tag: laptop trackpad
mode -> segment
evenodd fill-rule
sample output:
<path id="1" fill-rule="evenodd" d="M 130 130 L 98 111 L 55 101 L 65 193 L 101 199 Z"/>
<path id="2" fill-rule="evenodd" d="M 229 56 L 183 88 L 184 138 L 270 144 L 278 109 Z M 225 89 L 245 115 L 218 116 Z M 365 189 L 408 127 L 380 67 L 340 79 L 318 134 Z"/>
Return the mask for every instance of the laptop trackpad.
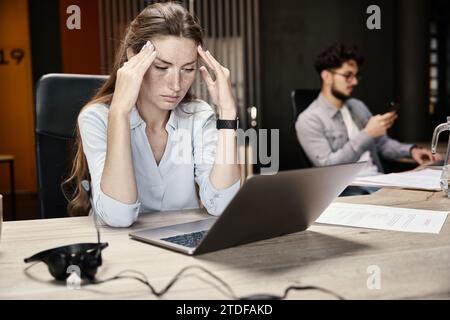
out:
<path id="1" fill-rule="evenodd" d="M 181 224 L 175 225 L 173 225 L 169 227 L 171 230 L 175 230 L 181 233 L 190 233 L 196 231 L 200 231 L 209 230 L 214 223 L 216 222 L 217 218 L 209 218 L 204 220 Z"/>

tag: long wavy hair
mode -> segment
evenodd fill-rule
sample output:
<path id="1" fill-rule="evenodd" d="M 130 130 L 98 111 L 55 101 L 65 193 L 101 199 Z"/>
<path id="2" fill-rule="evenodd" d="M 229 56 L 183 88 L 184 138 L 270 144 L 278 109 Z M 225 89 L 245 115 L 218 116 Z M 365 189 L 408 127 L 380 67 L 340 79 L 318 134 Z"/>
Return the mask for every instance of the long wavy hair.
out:
<path id="1" fill-rule="evenodd" d="M 110 105 L 114 93 L 118 69 L 127 61 L 127 48 L 131 48 L 133 52 L 138 53 L 148 40 L 158 36 L 173 36 L 182 37 L 194 40 L 198 46 L 203 44 L 203 31 L 197 19 L 192 15 L 181 5 L 175 2 L 167 2 L 165 3 L 156 3 L 148 6 L 131 22 L 126 31 L 124 39 L 121 43 L 117 51 L 112 69 L 108 79 L 95 95 L 83 108 L 83 109 L 95 103 L 99 103 Z M 68 178 L 62 184 L 63 191 L 69 200 L 67 209 L 69 216 L 80 216 L 87 215 L 91 207 L 89 196 L 81 183 L 84 179 L 90 181 L 90 175 L 86 159 L 84 153 L 78 123 L 75 131 L 74 155 L 72 168 Z M 184 102 L 193 100 L 194 96 L 190 90 L 183 99 Z"/>

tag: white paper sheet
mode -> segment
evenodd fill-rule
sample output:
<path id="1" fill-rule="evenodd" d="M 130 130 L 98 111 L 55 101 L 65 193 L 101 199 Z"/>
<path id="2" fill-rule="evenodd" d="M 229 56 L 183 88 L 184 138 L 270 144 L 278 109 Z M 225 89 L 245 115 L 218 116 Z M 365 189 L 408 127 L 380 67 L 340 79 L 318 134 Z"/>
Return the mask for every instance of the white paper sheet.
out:
<path id="1" fill-rule="evenodd" d="M 316 221 L 316 223 L 337 225 L 364 228 L 397 231 L 407 232 L 430 233 L 438 234 L 446 220 L 448 212 L 390 207 L 385 206 L 367 205 L 343 203 L 332 203 L 321 215 Z"/>
<path id="2" fill-rule="evenodd" d="M 442 171 L 441 170 L 425 169 L 418 171 L 411 171 L 400 173 L 383 174 L 381 175 L 365 177 L 358 177 L 350 184 L 356 186 L 364 186 L 387 187 L 414 189 L 436 191 L 440 191 L 440 179 Z"/>

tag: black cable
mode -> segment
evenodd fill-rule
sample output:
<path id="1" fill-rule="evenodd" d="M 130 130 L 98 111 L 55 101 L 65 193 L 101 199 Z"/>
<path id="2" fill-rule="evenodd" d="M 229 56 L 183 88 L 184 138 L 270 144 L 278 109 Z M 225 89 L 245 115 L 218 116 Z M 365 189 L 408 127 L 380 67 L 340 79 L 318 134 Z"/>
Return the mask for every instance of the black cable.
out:
<path id="1" fill-rule="evenodd" d="M 239 300 L 247 300 L 252 298 L 250 297 L 259 297 L 262 299 L 269 296 L 273 299 L 281 300 L 286 299 L 290 291 L 295 290 L 299 291 L 302 290 L 317 290 L 331 295 L 340 300 L 346 300 L 343 297 L 327 289 L 315 286 L 290 286 L 286 288 L 282 296 L 268 295 L 254 295 L 242 297 L 237 297 L 236 295 L 229 285 L 222 279 L 203 267 L 192 265 L 193 266 L 188 266 L 180 270 L 166 286 L 165 288 L 160 291 L 155 290 L 148 280 L 144 273 L 134 270 L 124 270 L 117 275 L 111 278 L 103 280 L 94 280 L 89 283 L 92 284 L 100 284 L 121 279 L 134 279 L 139 281 L 149 287 L 153 295 L 159 298 L 166 294 L 175 283 L 180 280 L 184 273 L 190 269 L 198 268 L 216 280 L 229 291 L 228 293 L 221 291 L 223 294 L 232 299 Z M 144 279 L 133 276 L 120 275 L 127 272 L 134 272 L 142 276 Z M 205 279 L 199 278 L 203 281 Z"/>
<path id="2" fill-rule="evenodd" d="M 286 288 L 284 293 L 281 299 L 285 299 L 290 291 L 293 290 L 299 290 L 297 291 L 304 290 L 315 290 L 323 292 L 331 295 L 335 297 L 340 300 L 346 300 L 343 297 L 331 291 L 330 290 L 315 286 L 288 286 L 290 287 Z"/>
<path id="3" fill-rule="evenodd" d="M 282 296 L 267 294 L 254 294 L 249 296 L 237 297 L 231 287 L 223 280 L 208 270 L 201 266 L 192 265 L 183 268 L 178 272 L 166 286 L 165 288 L 158 292 L 151 284 L 145 274 L 139 271 L 131 269 L 121 271 L 115 276 L 102 280 L 91 280 L 86 283 L 86 285 L 96 285 L 122 279 L 130 279 L 138 281 L 147 286 L 150 290 L 152 294 L 159 298 L 166 294 L 175 283 L 181 279 L 185 272 L 191 269 L 198 269 L 206 273 L 226 288 L 228 292 L 222 290 L 218 287 L 200 277 L 197 278 L 213 286 L 223 294 L 232 299 L 239 300 L 266 300 L 264 299 L 281 300 L 286 299 L 290 291 L 295 290 L 317 290 L 331 295 L 340 300 L 346 300 L 343 297 L 327 289 L 315 286 L 290 286 L 286 288 Z M 28 270 L 40 262 L 37 262 L 24 269 L 24 272 L 29 278 L 36 279 L 28 273 Z M 140 277 L 133 275 L 122 275 L 126 273 L 134 273 L 142 277 Z"/>
<path id="4" fill-rule="evenodd" d="M 178 272 L 166 286 L 161 291 L 157 291 L 150 283 L 144 273 L 134 270 L 125 270 L 121 272 L 115 276 L 107 279 L 101 280 L 92 280 L 87 284 L 100 284 L 116 280 L 123 279 L 133 279 L 138 281 L 146 285 L 150 289 L 151 293 L 157 297 L 160 297 L 167 293 L 174 284 L 182 277 L 185 272 L 191 269 L 199 269 L 207 274 L 213 278 L 225 287 L 229 293 L 221 292 L 232 299 L 239 299 L 235 294 L 229 285 L 219 277 L 213 274 L 213 273 L 201 266 L 196 266 L 194 265 L 185 267 Z M 133 272 L 141 275 L 144 279 L 137 277 L 133 276 L 121 275 L 127 272 Z"/>

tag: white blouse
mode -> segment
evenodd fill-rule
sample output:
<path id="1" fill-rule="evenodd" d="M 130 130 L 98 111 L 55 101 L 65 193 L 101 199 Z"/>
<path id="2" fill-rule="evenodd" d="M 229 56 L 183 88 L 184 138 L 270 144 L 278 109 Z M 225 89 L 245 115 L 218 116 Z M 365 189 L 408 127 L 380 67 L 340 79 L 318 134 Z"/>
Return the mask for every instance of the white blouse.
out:
<path id="1" fill-rule="evenodd" d="M 126 204 L 112 198 L 102 192 L 100 185 L 106 156 L 107 142 L 108 106 L 104 104 L 95 104 L 83 109 L 78 118 L 78 122 L 84 151 L 87 161 L 91 178 L 92 197 L 91 201 L 93 209 L 103 222 L 114 227 L 127 227 L 133 224 L 141 213 L 200 208 L 195 183 L 199 185 L 199 193 L 201 201 L 209 214 L 219 216 L 240 188 L 240 180 L 226 189 L 218 190 L 211 184 L 209 177 L 214 161 L 218 136 L 216 126 L 216 116 L 210 105 L 200 99 L 192 102 L 181 104 L 171 112 L 166 128 L 168 135 L 167 145 L 159 165 L 155 161 L 146 133 L 146 124 L 140 116 L 137 109 L 133 108 L 130 117 L 131 145 L 134 170 L 138 193 L 138 201 L 133 204 Z"/>

